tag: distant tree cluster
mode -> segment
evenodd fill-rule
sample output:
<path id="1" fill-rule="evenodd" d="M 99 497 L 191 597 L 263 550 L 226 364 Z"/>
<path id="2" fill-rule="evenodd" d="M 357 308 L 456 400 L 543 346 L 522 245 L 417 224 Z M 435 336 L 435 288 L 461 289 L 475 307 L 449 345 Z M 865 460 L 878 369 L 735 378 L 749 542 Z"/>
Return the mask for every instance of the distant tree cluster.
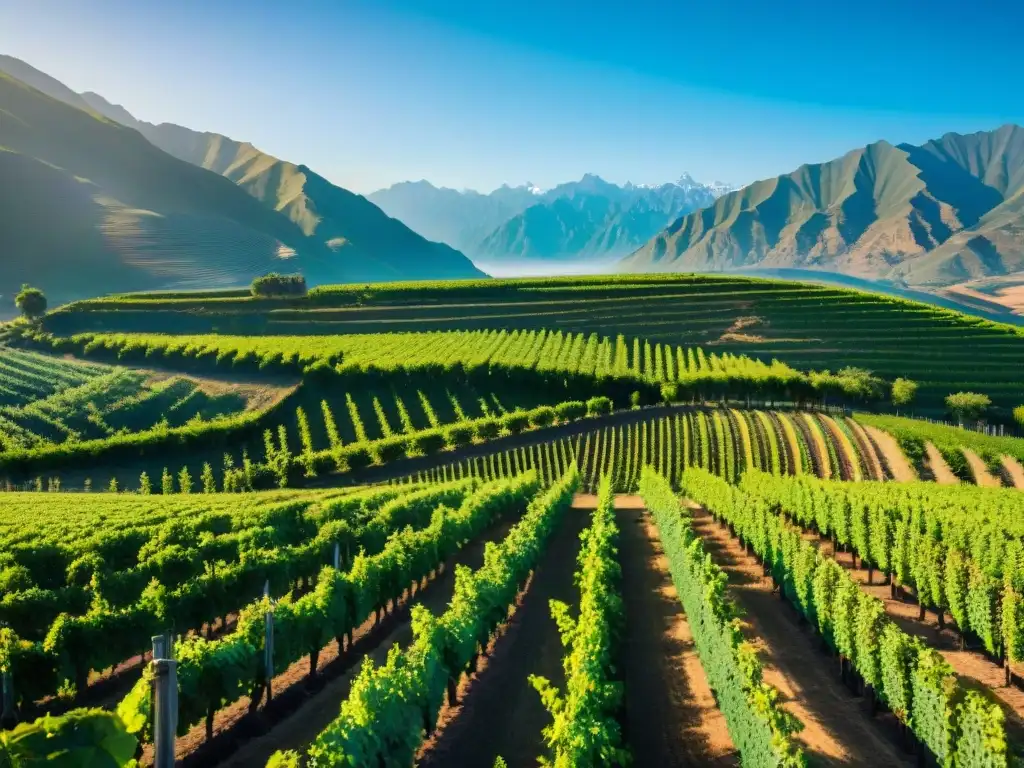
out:
<path id="1" fill-rule="evenodd" d="M 274 272 L 254 279 L 251 285 L 251 292 L 253 296 L 262 297 L 285 296 L 304 296 L 308 293 L 305 278 L 301 275 L 281 275 Z"/>

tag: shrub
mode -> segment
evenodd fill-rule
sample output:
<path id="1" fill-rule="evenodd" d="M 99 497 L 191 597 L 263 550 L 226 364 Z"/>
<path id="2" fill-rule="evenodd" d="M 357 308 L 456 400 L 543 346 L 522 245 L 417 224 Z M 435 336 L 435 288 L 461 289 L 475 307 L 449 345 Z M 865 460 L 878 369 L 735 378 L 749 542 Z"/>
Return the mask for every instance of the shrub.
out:
<path id="1" fill-rule="evenodd" d="M 612 402 L 608 397 L 602 396 L 597 396 L 587 400 L 586 405 L 586 411 L 588 415 L 597 416 L 611 413 L 612 409 Z"/>
<path id="2" fill-rule="evenodd" d="M 346 447 L 339 452 L 339 468 L 343 461 L 345 466 L 350 471 L 355 471 L 367 467 L 373 463 L 373 457 L 368 447 L 363 444 L 357 443 Z"/>
<path id="3" fill-rule="evenodd" d="M 1013 417 L 1017 424 L 1024 428 L 1024 405 L 1016 407 L 1013 411 Z"/>
<path id="4" fill-rule="evenodd" d="M 413 439 L 413 445 L 420 454 L 427 455 L 436 453 L 443 449 L 446 445 L 445 435 L 438 430 L 428 430 L 415 435 Z"/>
<path id="5" fill-rule="evenodd" d="M 570 401 L 559 404 L 555 408 L 555 413 L 559 422 L 564 423 L 574 421 L 579 419 L 586 415 L 586 405 L 581 401 Z"/>
<path id="6" fill-rule="evenodd" d="M 537 427 L 544 427 L 549 426 L 554 422 L 556 414 L 554 408 L 547 406 L 540 406 L 529 412 L 529 423 Z"/>
<path id="7" fill-rule="evenodd" d="M 641 403 L 641 393 L 638 391 L 633 391 L 630 396 L 630 403 L 631 407 L 635 409 L 640 407 Z"/>
<path id="8" fill-rule="evenodd" d="M 304 296 L 308 293 L 305 278 L 301 275 L 281 275 L 274 272 L 254 279 L 251 285 L 251 292 L 253 296 L 262 297 L 285 296 Z"/>
<path id="9" fill-rule="evenodd" d="M 382 464 L 406 457 L 408 453 L 409 445 L 409 441 L 407 437 L 403 436 L 398 436 L 390 439 L 377 442 L 374 447 L 374 455 L 377 462 Z"/>
<path id="10" fill-rule="evenodd" d="M 502 423 L 509 433 L 514 435 L 523 432 L 529 426 L 530 418 L 527 412 L 517 410 L 504 416 L 501 420 Z"/>
<path id="11" fill-rule="evenodd" d="M 463 446 L 471 443 L 473 439 L 475 431 L 471 424 L 459 423 L 448 428 L 445 434 L 447 444 L 453 447 Z"/>
<path id="12" fill-rule="evenodd" d="M 501 428 L 500 422 L 496 419 L 486 419 L 477 423 L 476 428 L 476 432 L 477 436 L 484 440 L 495 438 L 500 434 Z"/>

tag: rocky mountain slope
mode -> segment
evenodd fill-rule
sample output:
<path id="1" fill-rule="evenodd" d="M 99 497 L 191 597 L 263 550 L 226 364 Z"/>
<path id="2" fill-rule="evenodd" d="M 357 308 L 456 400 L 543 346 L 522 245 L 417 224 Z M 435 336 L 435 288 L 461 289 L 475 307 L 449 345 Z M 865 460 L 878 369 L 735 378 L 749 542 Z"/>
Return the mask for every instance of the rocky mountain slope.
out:
<path id="1" fill-rule="evenodd" d="M 821 269 L 862 277 L 928 287 L 942 286 L 995 275 L 1008 275 L 1024 269 L 1024 128 L 1008 124 L 996 130 L 966 135 L 951 133 L 920 146 L 876 142 L 830 162 L 803 166 L 789 174 L 758 182 L 720 197 L 714 204 L 679 218 L 619 264 L 622 271 L 707 271 L 757 267 Z"/>
<path id="2" fill-rule="evenodd" d="M 21 61 L 0 57 L 0 108 L 7 113 L 0 122 L 0 179 L 0 258 L 3 262 L 0 306 L 5 305 L 23 280 L 39 284 L 57 302 L 113 291 L 246 285 L 255 276 L 272 270 L 304 273 L 310 283 L 482 276 L 465 256 L 444 244 L 430 242 L 365 199 L 331 183 L 308 168 L 274 158 L 246 143 L 173 125 L 150 125 L 94 94 L 78 94 Z"/>

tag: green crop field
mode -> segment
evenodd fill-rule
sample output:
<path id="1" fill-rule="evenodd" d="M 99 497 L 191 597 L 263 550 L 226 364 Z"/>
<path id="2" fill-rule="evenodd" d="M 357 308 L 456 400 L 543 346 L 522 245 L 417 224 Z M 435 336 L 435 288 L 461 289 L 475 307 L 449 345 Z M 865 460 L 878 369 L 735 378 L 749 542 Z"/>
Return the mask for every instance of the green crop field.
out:
<path id="1" fill-rule="evenodd" d="M 188 766 L 501 765 L 661 765 L 684 753 L 692 764 L 795 767 L 822 764 L 1012 766 L 1024 759 L 1024 527 L 1024 441 L 895 415 L 890 385 L 901 376 L 921 385 L 904 411 L 939 415 L 950 392 L 979 391 L 994 402 L 980 417 L 1004 428 L 1024 396 L 1024 341 L 1019 330 L 910 302 L 834 288 L 731 277 L 645 276 L 320 287 L 301 298 L 252 298 L 240 291 L 124 295 L 76 303 L 4 329 L 0 375 L 0 764 L 132 765 L 171 751 Z M 175 660 L 173 683 L 155 652 Z M 160 715 L 176 712 L 176 734 Z"/>
<path id="2" fill-rule="evenodd" d="M 615 337 L 619 335 L 780 361 L 801 369 L 834 369 L 850 365 L 864 367 L 884 377 L 906 376 L 921 382 L 921 401 L 936 406 L 948 392 L 963 389 L 987 392 L 997 404 L 1010 408 L 1024 401 L 1024 385 L 1018 372 L 1024 367 L 1024 332 L 1019 328 L 1001 325 L 925 304 L 838 288 L 740 277 L 647 275 L 610 278 L 567 278 L 327 287 L 313 290 L 307 298 L 271 300 L 239 296 L 135 295 L 73 304 L 50 317 L 47 326 L 60 335 L 88 331 L 320 335 L 430 330 L 543 329 Z"/>

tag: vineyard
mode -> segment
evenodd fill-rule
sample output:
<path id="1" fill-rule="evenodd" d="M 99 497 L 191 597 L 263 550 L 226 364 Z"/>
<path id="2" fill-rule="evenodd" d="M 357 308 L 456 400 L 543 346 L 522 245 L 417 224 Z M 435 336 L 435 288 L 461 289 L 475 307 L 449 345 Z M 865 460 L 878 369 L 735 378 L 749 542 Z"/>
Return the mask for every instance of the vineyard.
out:
<path id="1" fill-rule="evenodd" d="M 931 443 L 951 469 L 962 481 L 982 485 L 1002 485 L 1024 489 L 1024 439 L 989 435 L 943 424 L 935 424 L 897 416 L 858 414 L 857 421 L 882 429 L 896 438 L 905 454 L 912 458 L 920 473 L 929 474 L 926 445 Z"/>
<path id="2" fill-rule="evenodd" d="M 229 333 L 282 335 L 371 334 L 399 331 L 556 329 L 566 333 L 632 338 L 753 357 L 767 362 L 776 359 L 798 369 L 837 369 L 847 366 L 864 367 L 884 377 L 907 376 L 921 383 L 921 404 L 937 408 L 947 393 L 961 389 L 987 393 L 997 405 L 1010 409 L 1024 401 L 1024 385 L 1017 373 L 1024 364 L 1024 339 L 1019 328 L 1005 326 L 925 304 L 846 289 L 780 281 L 713 275 L 637 275 L 618 277 L 530 279 L 321 287 L 300 299 L 143 295 L 79 302 L 51 315 L 46 326 L 58 335 L 100 331 L 113 332 Z"/>
<path id="3" fill-rule="evenodd" d="M 99 366 L 81 365 L 9 348 L 0 348 L 0 406 L 17 408 L 51 396 L 67 389 L 83 385 L 95 378 L 108 373 L 109 369 Z"/>
<path id="4" fill-rule="evenodd" d="M 159 366 L 213 376 L 301 376 L 299 387 L 263 407 L 207 418 L 195 413 L 183 424 L 169 422 L 176 410 L 160 409 L 161 422 L 147 429 L 141 415 L 171 399 L 165 393 L 190 386 L 184 377 L 168 380 L 136 396 L 119 398 L 114 387 L 100 388 L 113 405 L 85 403 L 90 423 L 103 424 L 108 409 L 115 425 L 133 419 L 138 431 L 120 430 L 104 438 L 88 434 L 56 443 L 15 441 L 0 459 L 0 478 L 17 485 L 58 481 L 66 487 L 90 484 L 136 489 L 143 471 L 151 477 L 187 469 L 190 478 L 212 472 L 218 488 L 228 490 L 237 486 L 237 468 L 251 464 L 242 486 L 262 489 L 335 470 L 345 471 L 463 445 L 631 405 L 732 400 L 814 405 L 830 402 L 871 403 L 885 395 L 885 382 L 863 371 L 801 372 L 775 362 L 768 364 L 744 357 L 631 339 L 542 332 L 487 331 L 324 337 L 277 337 L 82 335 L 66 339 L 46 337 L 38 342 L 119 365 Z M 210 401 L 189 391 L 183 398 L 194 408 Z M 96 475 L 89 466 L 113 464 L 117 472 Z M 130 380 L 133 375 L 118 367 L 111 377 Z M 71 464 L 75 473 L 53 471 Z"/>
<path id="5" fill-rule="evenodd" d="M 1024 765 L 1024 441 L 886 413 L 895 376 L 919 380 L 921 407 L 968 387 L 992 395 L 994 417 L 1024 398 L 1018 376 L 988 376 L 1020 352 L 1018 332 L 930 307 L 837 289 L 735 278 L 645 276 L 625 279 L 530 280 L 319 288 L 302 298 L 251 298 L 232 292 L 111 297 L 66 307 L 6 337 L 19 348 L 0 347 L 0 606 L 0 766 L 449 766 L 926 765 L 989 768 Z"/>

